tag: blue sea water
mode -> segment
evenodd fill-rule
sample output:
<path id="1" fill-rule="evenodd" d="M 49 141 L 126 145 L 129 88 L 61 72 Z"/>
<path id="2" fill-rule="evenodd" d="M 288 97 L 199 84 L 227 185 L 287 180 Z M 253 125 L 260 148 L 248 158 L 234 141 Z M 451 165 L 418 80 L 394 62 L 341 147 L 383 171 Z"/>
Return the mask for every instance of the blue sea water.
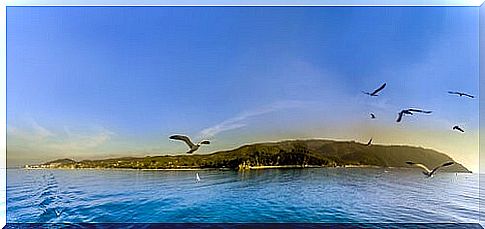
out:
<path id="1" fill-rule="evenodd" d="M 7 223 L 24 223 L 47 222 L 51 223 L 72 222 L 210 222 L 327 222 L 331 223 L 346 222 L 372 223 L 383 222 L 430 223 L 444 222 L 479 223 L 479 174 L 438 173 L 432 178 L 425 178 L 419 170 L 410 169 L 358 168 L 315 168 L 313 169 L 281 169 L 253 170 L 244 172 L 211 170 L 187 171 L 96 170 L 38 170 L 8 169 L 7 174 Z M 201 181 L 195 182 L 195 173 L 199 173 Z"/>

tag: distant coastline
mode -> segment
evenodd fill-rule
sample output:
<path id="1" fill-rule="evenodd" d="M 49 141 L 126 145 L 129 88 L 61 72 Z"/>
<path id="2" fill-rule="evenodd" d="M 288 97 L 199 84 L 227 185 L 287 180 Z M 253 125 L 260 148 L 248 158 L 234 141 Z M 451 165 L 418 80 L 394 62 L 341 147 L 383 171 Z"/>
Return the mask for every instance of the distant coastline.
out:
<path id="1" fill-rule="evenodd" d="M 327 168 L 337 167 L 352 168 L 359 167 L 370 168 L 409 167 L 404 162 L 409 160 L 417 161 L 431 167 L 435 166 L 446 161 L 455 161 L 445 154 L 433 150 L 410 146 L 401 146 L 367 145 L 353 141 L 339 141 L 316 139 L 309 140 L 290 140 L 278 142 L 260 143 L 245 145 L 235 149 L 206 154 L 135 157 L 112 158 L 100 160 L 89 160 L 77 161 L 70 159 L 60 159 L 36 165 L 25 165 L 25 169 L 120 169 L 155 170 L 171 171 L 215 169 L 222 170 L 251 170 L 297 168 Z M 456 161 L 455 165 L 445 168 L 444 171 L 455 172 L 471 172 Z"/>
<path id="2" fill-rule="evenodd" d="M 71 167 L 73 168 L 58 166 L 47 166 L 41 167 L 38 165 L 26 165 L 25 167 L 15 168 L 16 169 L 39 170 L 57 169 L 62 170 L 72 170 L 76 169 L 85 170 L 130 170 L 153 171 L 189 171 L 212 170 L 232 170 L 234 169 L 221 167 L 222 168 L 162 168 L 146 169 L 140 168 L 142 169 L 136 168 L 104 168 L 100 167 L 92 168 L 79 168 Z M 336 168 L 340 167 L 345 168 L 354 168 L 371 167 L 382 168 L 384 167 L 360 165 L 358 166 L 355 165 L 339 166 L 334 167 L 313 165 L 308 165 L 304 166 L 300 165 L 291 165 L 269 166 L 263 166 L 251 166 L 247 169 L 253 170 L 270 169 L 292 169 L 315 168 Z"/>
<path id="3" fill-rule="evenodd" d="M 75 168 L 53 167 L 34 167 L 26 166 L 24 167 L 8 168 L 11 169 L 15 169 L 38 170 L 127 170 L 150 171 L 211 171 L 215 170 L 224 171 L 229 171 L 234 169 L 226 168 L 174 168 L 146 169 L 124 168 Z M 332 166 L 328 166 L 308 165 L 304 166 L 298 165 L 283 165 L 279 166 L 250 166 L 248 170 L 254 170 L 277 169 L 298 169 L 321 168 L 373 168 L 380 169 L 391 168 L 389 169 L 396 168 L 406 168 L 404 167 L 389 167 L 369 165 L 354 165 Z"/>

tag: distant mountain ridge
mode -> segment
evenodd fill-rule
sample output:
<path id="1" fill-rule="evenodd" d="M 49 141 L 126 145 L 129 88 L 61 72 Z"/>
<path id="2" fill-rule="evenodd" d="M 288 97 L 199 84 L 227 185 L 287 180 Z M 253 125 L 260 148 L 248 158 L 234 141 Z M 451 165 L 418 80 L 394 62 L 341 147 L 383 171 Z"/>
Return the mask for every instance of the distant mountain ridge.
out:
<path id="1" fill-rule="evenodd" d="M 455 161 L 445 154 L 429 149 L 419 147 L 391 145 L 372 145 L 368 146 L 354 141 L 342 141 L 311 139 L 309 140 L 289 140 L 277 142 L 259 143 L 244 145 L 235 149 L 206 154 L 163 156 L 131 157 L 115 158 L 99 160 L 85 160 L 77 162 L 70 159 L 61 159 L 29 167 L 54 168 L 121 168 L 144 169 L 173 169 L 196 168 L 216 168 L 245 169 L 271 167 L 308 167 L 321 166 L 326 167 L 359 166 L 400 167 L 410 167 L 404 163 L 410 161 L 424 164 L 430 168 L 440 165 L 445 161 Z M 443 171 L 454 172 L 471 172 L 461 164 L 457 163 L 443 169 Z"/>

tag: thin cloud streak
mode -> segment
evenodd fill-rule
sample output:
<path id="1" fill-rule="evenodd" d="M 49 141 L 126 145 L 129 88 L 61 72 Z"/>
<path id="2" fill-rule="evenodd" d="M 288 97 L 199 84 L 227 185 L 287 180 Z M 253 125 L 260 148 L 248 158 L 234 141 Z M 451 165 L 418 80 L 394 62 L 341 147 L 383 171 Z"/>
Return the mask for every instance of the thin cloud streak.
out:
<path id="1" fill-rule="evenodd" d="M 7 129 L 7 134 L 12 137 L 23 139 L 25 140 L 38 142 L 43 140 L 47 138 L 55 136 L 55 134 L 49 130 L 44 127 L 40 125 L 34 120 L 30 120 L 29 123 L 29 128 L 26 129 L 17 127 L 15 126 L 9 125 Z"/>
<path id="2" fill-rule="evenodd" d="M 286 100 L 284 101 L 280 101 L 269 105 L 265 107 L 263 107 L 253 110 L 244 112 L 234 117 L 227 119 L 220 123 L 202 130 L 199 134 L 200 137 L 210 138 L 222 132 L 241 128 L 247 126 L 247 119 L 282 110 L 287 109 L 302 107 L 310 104 L 310 102 L 294 100 Z"/>
<path id="3" fill-rule="evenodd" d="M 64 133 L 56 133 L 39 124 L 35 120 L 31 120 L 29 125 L 21 128 L 10 125 L 6 134 L 10 137 L 9 142 L 14 144 L 12 146 L 20 146 L 29 148 L 33 151 L 48 151 L 46 152 L 57 151 L 83 151 L 96 148 L 104 144 L 110 140 L 114 134 L 114 133 L 106 129 L 102 128 L 97 131 L 83 134 L 73 134 L 65 125 L 64 129 Z"/>
<path id="4" fill-rule="evenodd" d="M 76 151 L 80 151 L 88 149 L 92 149 L 97 147 L 109 141 L 114 133 L 108 130 L 103 129 L 97 133 L 88 135 L 79 135 L 74 138 L 70 137 L 69 139 L 65 140 L 60 140 L 59 142 L 47 144 L 46 147 L 52 149 L 59 150 Z"/>

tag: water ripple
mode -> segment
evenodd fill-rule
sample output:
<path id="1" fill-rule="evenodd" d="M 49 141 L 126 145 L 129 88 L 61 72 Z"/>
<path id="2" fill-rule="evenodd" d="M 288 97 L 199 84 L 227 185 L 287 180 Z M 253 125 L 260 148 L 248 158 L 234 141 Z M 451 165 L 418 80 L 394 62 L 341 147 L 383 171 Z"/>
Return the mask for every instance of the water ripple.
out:
<path id="1" fill-rule="evenodd" d="M 7 174 L 7 222 L 188 222 L 398 222 L 478 222 L 478 209 L 479 204 L 478 174 L 456 174 L 441 173 L 430 180 L 413 170 L 403 169 L 328 168 L 330 169 L 300 169 L 248 171 L 244 172 L 226 171 L 198 171 L 202 181 L 195 183 L 195 171 L 76 170 L 9 170 Z"/>

